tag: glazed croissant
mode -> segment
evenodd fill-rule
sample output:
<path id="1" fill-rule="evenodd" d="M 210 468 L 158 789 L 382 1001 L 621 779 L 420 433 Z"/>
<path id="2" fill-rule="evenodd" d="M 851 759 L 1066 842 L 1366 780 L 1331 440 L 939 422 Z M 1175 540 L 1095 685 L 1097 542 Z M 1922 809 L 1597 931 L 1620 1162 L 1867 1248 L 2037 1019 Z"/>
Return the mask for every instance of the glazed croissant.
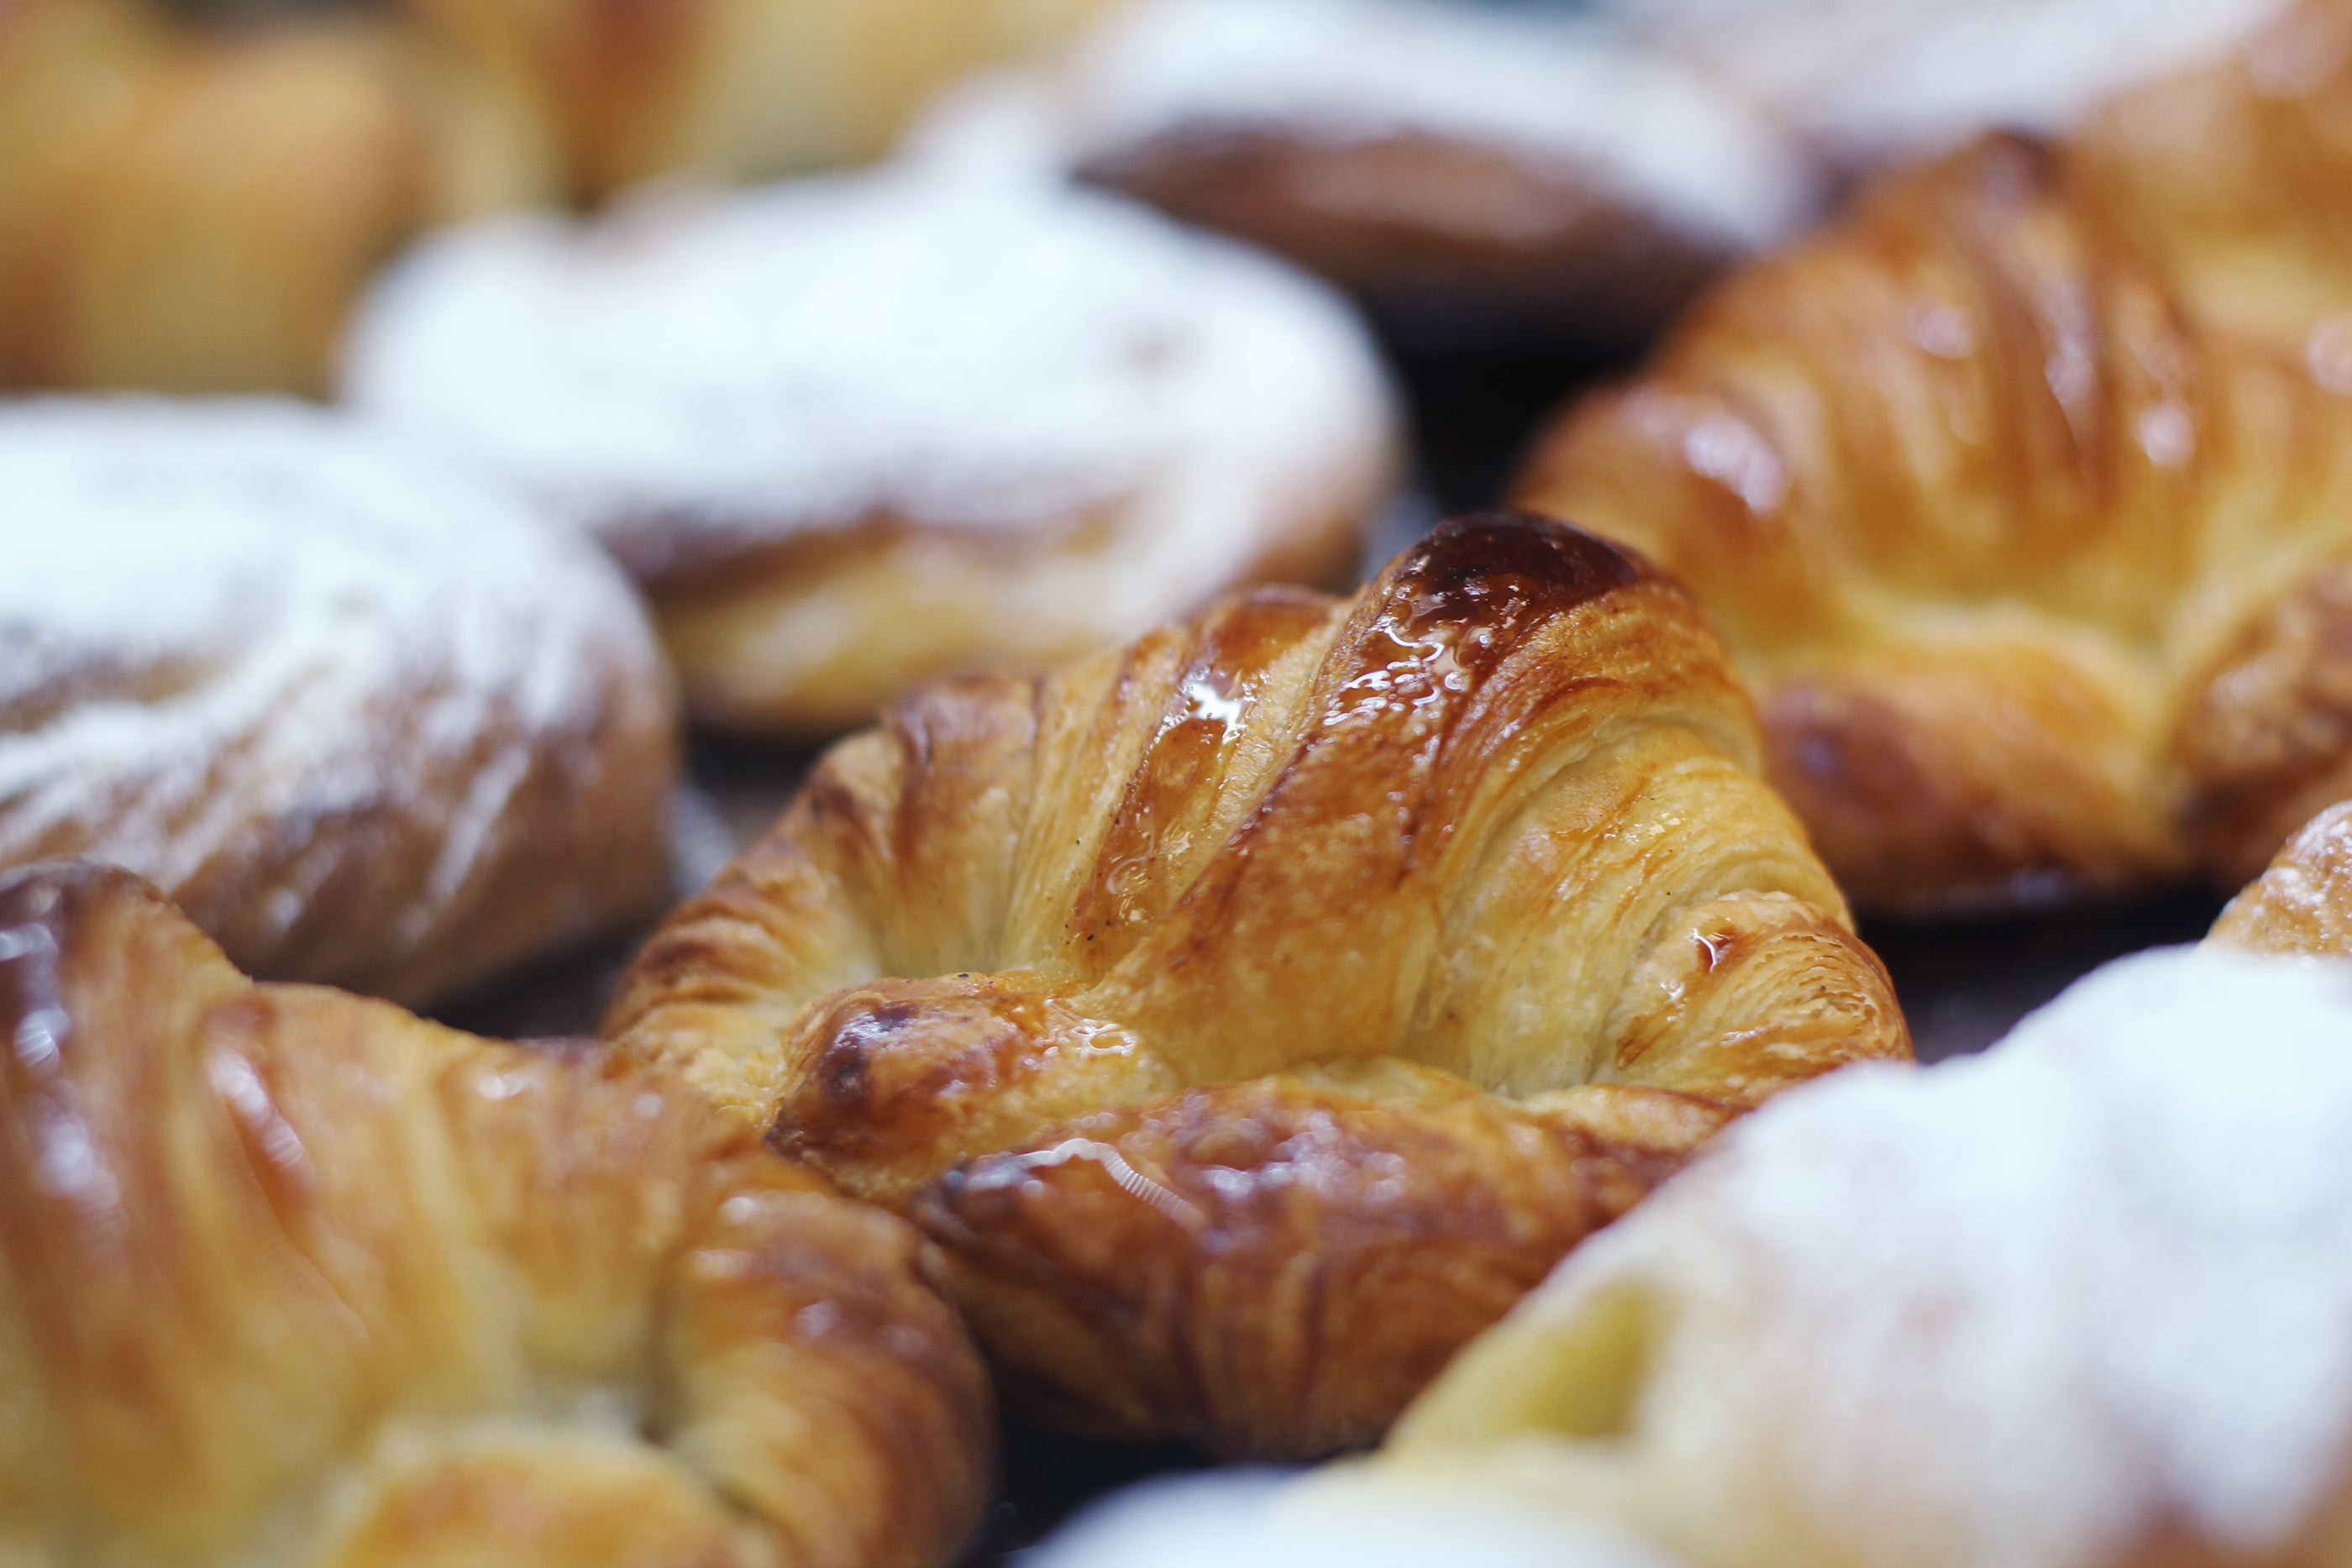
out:
<path id="1" fill-rule="evenodd" d="M 656 934 L 625 980 L 607 1027 L 635 1054 L 674 1065 L 854 1193 L 906 1211 L 946 1249 L 948 1281 L 1022 1408 L 1092 1429 L 1195 1435 L 1223 1450 L 1304 1454 L 1370 1439 L 1446 1358 L 1587 1233 L 1625 1210 L 1731 1114 L 1851 1059 L 1909 1054 L 1885 970 L 1851 933 L 1838 893 L 1756 772 L 1752 713 L 1683 591 L 1635 559 L 1557 524 L 1505 513 L 1449 523 L 1347 602 L 1296 590 L 1258 590 L 1057 675 L 939 685 L 830 753 L 777 828 Z"/>
<path id="2" fill-rule="evenodd" d="M 13 1564 L 437 1564 L 908 1568 L 941 1563 L 975 1520 L 985 1482 L 989 1406 L 980 1367 L 947 1308 L 917 1280 L 912 1233 L 774 1157 L 668 1075 L 587 1044 L 519 1047 L 472 1039 L 341 992 L 248 983 L 194 926 L 126 872 L 56 862 L 0 881 L 0 1559 Z"/>
<path id="3" fill-rule="evenodd" d="M 1639 547 L 1689 583 L 1760 699 L 1770 769 L 1849 894 L 1868 906 L 1930 909 L 2126 886 L 2202 868 L 2226 886 L 2242 883 L 2315 807 L 2352 791 L 2352 708 L 2343 696 L 2352 590 L 2352 405 L 2315 387 L 2290 360 L 2200 319 L 2123 235 L 2068 154 L 2000 137 L 1881 183 L 1829 231 L 1739 273 L 1696 309 L 1637 377 L 1572 409 L 1545 442 L 1520 488 L 1523 500 Z"/>
<path id="4" fill-rule="evenodd" d="M 21 0 L 0 10 L 0 384 L 78 388 L 133 386 L 179 391 L 323 390 L 344 317 L 367 275 L 387 254 L 427 225 L 541 198 L 556 186 L 550 152 L 527 115 L 486 78 L 425 38 L 367 26 L 304 25 L 217 37 L 173 25 L 140 0 Z"/>

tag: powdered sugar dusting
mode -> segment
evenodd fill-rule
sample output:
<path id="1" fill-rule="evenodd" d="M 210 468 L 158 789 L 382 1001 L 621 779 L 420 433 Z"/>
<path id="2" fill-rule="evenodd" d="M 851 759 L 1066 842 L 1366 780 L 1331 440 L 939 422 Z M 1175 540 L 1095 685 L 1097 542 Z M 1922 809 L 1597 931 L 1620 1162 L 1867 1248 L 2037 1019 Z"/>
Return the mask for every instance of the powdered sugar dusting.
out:
<path id="1" fill-rule="evenodd" d="M 1106 156 L 1181 129 L 1252 127 L 1336 144 L 1409 134 L 1472 141 L 1542 162 L 1572 165 L 1616 197 L 1708 243 L 1747 248 L 1780 237 L 1810 211 L 1814 196 L 1811 168 L 1768 122 L 1686 68 L 1595 23 L 1411 0 L 1148 0 L 1108 26 L 1072 70 L 1077 141 L 1083 156 Z"/>
<path id="2" fill-rule="evenodd" d="M 1655 44 L 1703 63 L 1815 138 L 1843 163 L 1881 163 L 1920 153 L 1998 124 L 2054 131 L 2105 97 L 2148 78 L 2224 56 L 2249 30 L 2282 8 L 2281 0 L 1603 0 L 1603 5 Z"/>
<path id="3" fill-rule="evenodd" d="M 1361 328 L 1330 293 L 1283 267 L 1110 198 L 1063 188 L 1043 173 L 919 159 L 867 174 L 794 183 L 737 196 L 654 200 L 585 229 L 549 216 L 509 220 L 448 235 L 399 266 L 365 308 L 348 353 L 347 392 L 354 402 L 518 476 L 652 578 L 708 568 L 798 533 L 850 528 L 880 516 L 933 528 L 985 531 L 1074 529 L 1131 512 L 1226 573 L 1335 482 L 1379 465 L 1391 430 L 1384 385 Z"/>
<path id="4" fill-rule="evenodd" d="M 1662 1295 L 1672 1331 L 1644 1392 L 1630 1497 L 1664 1537 L 1702 1562 L 1762 1519 L 1796 1520 L 1824 1558 L 1903 1564 L 2091 1564 L 2170 1530 L 2249 1553 L 2280 1546 L 2352 1477 L 2352 964 L 2195 950 L 2146 955 L 2103 968 L 2023 1024 L 1988 1057 L 1913 1073 L 1861 1068 L 1784 1097 L 1736 1129 L 1712 1157 L 1568 1263 L 1496 1341 L 1573 1316 L 1612 1286 L 1640 1281 Z"/>
<path id="5" fill-rule="evenodd" d="M 0 495 L 5 497 L 10 569 L 0 576 L 0 864 L 59 853 L 94 853 L 176 890 L 200 876 L 241 887 L 250 873 L 264 907 L 230 911 L 239 929 L 284 932 L 307 915 L 310 894 L 359 861 L 415 851 L 410 833 L 440 847 L 403 906 L 347 912 L 413 945 L 474 872 L 511 786 L 539 747 L 585 736 L 603 721 L 618 678 L 658 694 L 657 660 L 641 609 L 605 561 L 499 488 L 362 431 L 347 419 L 285 402 L 56 400 L 0 408 Z"/>

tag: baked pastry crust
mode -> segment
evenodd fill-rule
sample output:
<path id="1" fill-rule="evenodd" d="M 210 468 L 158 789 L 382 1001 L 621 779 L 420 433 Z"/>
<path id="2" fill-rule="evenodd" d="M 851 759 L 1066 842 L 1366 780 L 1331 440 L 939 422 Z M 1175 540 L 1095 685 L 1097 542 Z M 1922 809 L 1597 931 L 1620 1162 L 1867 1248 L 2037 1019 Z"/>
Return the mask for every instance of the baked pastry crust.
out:
<path id="1" fill-rule="evenodd" d="M 886 151 L 907 120 L 942 88 L 994 59 L 1044 49 L 1099 5 L 1099 0 L 667 0 L 657 5 L 615 5 L 594 0 L 403 0 L 403 4 L 530 102 L 564 152 L 577 198 L 592 202 L 657 175 L 684 172 L 734 178 L 761 177 L 872 159 Z"/>
<path id="2" fill-rule="evenodd" d="M 1072 160 L 1085 177 L 1133 194 L 1181 218 L 1263 245 L 1350 290 L 1406 334 L 1440 340 L 1544 335 L 1598 342 L 1638 342 L 1725 261 L 1782 236 L 1808 214 L 1820 193 L 1813 162 L 1783 132 L 1704 77 L 1615 33 L 1583 23 L 1414 0 L 1150 0 L 1112 16 L 1063 73 Z"/>
<path id="3" fill-rule="evenodd" d="M 1343 300 L 1287 267 L 1101 193 L 1066 190 L 1043 174 L 916 160 L 863 175 L 807 181 L 709 202 L 646 202 L 582 230 L 545 219 L 514 220 L 443 236 L 389 274 L 364 312 L 349 353 L 345 391 L 356 406 L 507 474 L 604 541 L 646 586 L 697 716 L 738 730 L 831 733 L 862 722 L 924 677 L 954 671 L 1029 672 L 1124 641 L 1241 581 L 1344 579 L 1392 481 L 1397 419 L 1374 347 Z"/>
<path id="4" fill-rule="evenodd" d="M 272 977 L 332 982 L 413 1002 L 445 997 L 501 968 L 651 913 L 668 891 L 670 801 L 679 772 L 676 694 L 640 605 L 599 551 L 496 488 L 338 416 L 291 403 L 56 400 L 0 411 L 0 493 L 7 497 L 10 559 L 0 578 L 0 867 L 70 855 L 120 862 L 161 883 L 245 967 Z"/>
<path id="5" fill-rule="evenodd" d="M 1308 1454 L 1371 1439 L 1418 1385 L 1584 1235 L 1619 1215 L 1727 1120 L 1781 1088 L 1860 1057 L 1907 1057 L 1909 1042 L 1883 968 L 1851 933 L 1838 894 L 1754 768 L 1752 714 L 1683 591 L 1635 559 L 1553 523 L 1504 513 L 1449 523 L 1349 601 L 1283 588 L 1234 595 L 1195 620 L 1046 678 L 949 683 L 907 700 L 884 727 L 837 746 L 775 829 L 655 936 L 623 982 L 606 1027 L 630 1051 L 671 1064 L 854 1193 L 906 1211 L 945 1249 L 945 1275 L 1022 1410 L 1087 1428 L 1191 1435 L 1229 1452 Z"/>
<path id="6" fill-rule="evenodd" d="M 913 1233 L 772 1155 L 674 1078 L 585 1042 L 513 1046 L 457 1034 L 380 1003 L 320 988 L 250 984 L 194 926 L 126 872 L 76 862 L 25 869 L 0 879 L 0 1028 L 16 1042 L 0 1065 L 0 1546 L 15 1563 L 230 1564 L 709 1564 L 715 1568 L 927 1568 L 946 1562 L 984 1500 L 991 1430 L 982 1370 L 950 1311 L 918 1280 Z"/>
<path id="7" fill-rule="evenodd" d="M 550 197 L 559 186 L 551 154 L 521 109 L 428 38 L 373 24 L 307 22 L 242 31 L 184 27 L 142 0 L 21 0 L 0 12 L 0 384 L 68 389 L 130 387 L 177 392 L 324 391 L 349 310 L 381 260 L 427 225 Z"/>
<path id="8" fill-rule="evenodd" d="M 1771 769 L 1848 893 L 1866 907 L 1927 910 L 2077 895 L 2202 871 L 2236 887 L 2318 806 L 2352 790 L 2352 747 L 2336 676 L 2352 536 L 2352 410 L 2262 344 L 2203 323 L 2122 234 L 2068 153 L 2006 136 L 1888 179 L 1826 233 L 1745 268 L 1695 310 L 1641 374 L 1572 408 L 1545 440 L 1518 489 L 1524 502 L 1634 544 L 1688 581 L 1759 696 Z"/>
<path id="9" fill-rule="evenodd" d="M 2352 1551 L 2352 1170 L 2341 1154 L 2352 1107 L 2352 978 L 2344 967 L 2182 948 L 2131 956 L 2082 981 L 1984 1056 L 1903 1075 L 1865 1070 L 1786 1098 L 1745 1123 L 1633 1216 L 1585 1249 L 1451 1366 L 1360 1476 L 1330 1479 L 1319 1507 L 1343 1507 L 1350 1488 L 1394 1500 L 1427 1489 L 1465 1508 L 1485 1496 L 1633 1525 L 1695 1568 L 1956 1567 L 1997 1563 L 2014 1568 L 2320 1568 Z"/>

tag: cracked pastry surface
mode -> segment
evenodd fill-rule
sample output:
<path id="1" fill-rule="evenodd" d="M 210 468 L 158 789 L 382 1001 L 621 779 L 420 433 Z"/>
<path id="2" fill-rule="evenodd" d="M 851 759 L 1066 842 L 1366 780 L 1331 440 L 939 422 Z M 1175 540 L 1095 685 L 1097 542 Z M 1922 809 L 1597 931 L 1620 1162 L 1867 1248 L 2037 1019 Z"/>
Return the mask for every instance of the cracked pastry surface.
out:
<path id="1" fill-rule="evenodd" d="M 0 1556 L 29 1566 L 349 1568 L 401 1563 L 729 1568 L 937 1568 L 977 1520 L 992 1433 L 982 1370 L 950 1310 L 917 1278 L 913 1233 L 781 1159 L 671 1076 L 584 1041 L 516 1046 L 460 1035 L 379 1003 L 318 988 L 252 984 L 154 891 L 122 871 L 70 862 L 0 876 Z"/>
<path id="2" fill-rule="evenodd" d="M 2196 1564 L 2303 1568 L 2342 1562 L 2352 1544 L 2352 967 L 2206 949 L 2137 955 L 2084 979 L 1986 1055 L 1902 1075 L 1864 1070 L 1790 1096 L 1745 1122 L 1638 1212 L 1589 1246 L 1447 1370 L 1362 1475 L 1324 1482 L 1395 1500 L 1428 1488 L 1459 1507 L 1483 1494 L 1633 1525 L 1696 1568 L 1866 1563 L 1877 1568 L 2134 1568 Z"/>
<path id="3" fill-rule="evenodd" d="M 510 476 L 607 544 L 646 587 L 697 716 L 731 727 L 824 733 L 861 722 L 919 679 L 952 669 L 1033 670 L 1128 638 L 1239 581 L 1344 577 L 1390 486 L 1396 429 L 1387 386 L 1365 331 L 1336 296 L 1286 267 L 1106 195 L 919 159 L 859 176 L 805 181 L 728 198 L 633 207 L 585 230 L 541 217 L 453 233 L 396 267 L 370 303 L 352 344 L 345 389 L 357 406 Z"/>
<path id="4" fill-rule="evenodd" d="M 1370 1439 L 1453 1352 L 1586 1234 L 1628 1208 L 1724 1122 L 1782 1088 L 1857 1058 L 1909 1056 L 1888 981 L 1785 809 L 1758 778 L 1752 712 L 1684 593 L 1635 559 L 1552 522 L 1499 513 L 1447 524 L 1349 601 L 1286 588 L 1236 593 L 1193 620 L 1048 677 L 950 682 L 908 699 L 884 727 L 835 747 L 773 831 L 654 936 L 623 983 L 606 1027 L 629 1051 L 673 1065 L 852 1192 L 904 1210 L 945 1248 L 945 1277 L 1023 1409 L 1094 1430 L 1188 1434 L 1230 1451 L 1308 1454 Z"/>
<path id="5" fill-rule="evenodd" d="M 595 549 L 498 489 L 331 414 L 289 402 L 52 400 L 0 410 L 0 487 L 8 509 L 8 569 L 0 574 L 0 867 L 76 854 L 126 865 L 162 885 L 246 967 L 271 977 L 328 981 L 412 1001 L 444 996 L 498 969 L 646 913 L 666 891 L 669 798 L 678 773 L 676 697 L 644 615 L 624 580 Z"/>
<path id="6" fill-rule="evenodd" d="M 1997 137 L 1875 185 L 1838 225 L 1727 279 L 1632 380 L 1574 405 L 1545 440 L 1519 487 L 1521 500 L 1641 548 L 1689 583 L 1759 697 L 1772 769 L 1847 892 L 1864 906 L 1929 910 L 2083 894 L 2203 872 L 2226 887 L 2241 884 L 2315 809 L 2352 790 L 2352 732 L 2339 691 L 2352 543 L 2352 408 L 2263 342 L 2206 322 L 2122 231 L 2069 151 Z"/>

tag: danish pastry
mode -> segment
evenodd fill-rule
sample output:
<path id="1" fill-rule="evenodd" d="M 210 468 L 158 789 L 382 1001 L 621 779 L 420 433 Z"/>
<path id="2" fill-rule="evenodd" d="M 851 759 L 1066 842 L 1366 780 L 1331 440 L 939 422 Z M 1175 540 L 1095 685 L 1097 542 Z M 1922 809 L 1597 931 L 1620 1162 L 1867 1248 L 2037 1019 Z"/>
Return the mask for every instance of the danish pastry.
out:
<path id="1" fill-rule="evenodd" d="M 869 159 L 883 152 L 913 113 L 950 82 L 992 60 L 1037 51 L 1069 31 L 1099 0 L 671 0 L 657 5 L 611 5 L 607 0 L 404 0 L 404 4 L 532 103 L 564 152 L 578 197 L 593 201 L 651 176 L 689 171 L 715 176 L 758 177 Z"/>
<path id="2" fill-rule="evenodd" d="M 1087 177 L 1141 197 L 1181 218 L 1259 242 L 1350 289 L 1416 336 L 1524 333 L 1533 329 L 1599 340 L 1642 339 L 1724 259 L 1780 237 L 1809 212 L 1816 194 L 1813 164 L 1780 131 L 1695 73 L 1590 25 L 1423 0 L 1156 0 L 1116 16 L 1066 73 L 1074 160 Z"/>
<path id="3" fill-rule="evenodd" d="M 2352 800 L 2324 810 L 2288 841 L 2263 873 L 2237 894 L 2217 920 L 2208 940 L 2249 951 L 2352 956 Z"/>
<path id="4" fill-rule="evenodd" d="M 1650 1533 L 1696 1568 L 1867 1563 L 1878 1568 L 2114 1568 L 2194 1563 L 2320 1568 L 2352 1552 L 2352 966 L 2189 949 L 2133 956 L 2101 970 L 2027 1021 L 1989 1056 L 1905 1074 L 1861 1071 L 1787 1098 L 1746 1123 L 1626 1221 L 1582 1249 L 1498 1328 L 1466 1352 L 1402 1422 L 1371 1473 L 1348 1483 L 1389 1498 L 1423 1487 L 1615 1518 Z"/>
<path id="5" fill-rule="evenodd" d="M 2064 153 L 1998 137 L 1876 186 L 1835 227 L 1728 278 L 1631 382 L 1575 405 L 1539 447 L 1520 498 L 1639 547 L 1691 586 L 1760 698 L 1771 771 L 1850 896 L 1874 908 L 1931 909 L 2076 895 L 2205 870 L 2222 886 L 2242 884 L 2316 808 L 2352 792 L 2352 735 L 2338 674 L 2352 571 L 2352 408 L 2258 343 L 2206 324 L 2166 287 L 2163 271 L 2120 236 Z"/>
<path id="6" fill-rule="evenodd" d="M 667 890 L 668 800 L 677 774 L 675 695 L 642 612 L 620 575 L 590 546 L 472 477 L 448 472 L 338 417 L 289 403 L 56 401 L 0 410 L 0 495 L 6 496 L 8 563 L 0 575 L 0 866 L 79 854 L 126 865 L 163 885 L 247 968 L 282 978 L 323 979 L 409 1000 L 441 997 L 498 968 L 645 913 Z"/>
<path id="7" fill-rule="evenodd" d="M 1395 424 L 1368 336 L 1338 299 L 1287 269 L 1110 198 L 957 164 L 915 161 L 870 174 L 782 185 L 733 199 L 638 205 L 583 232 L 546 217 L 501 222 L 437 239 L 395 270 L 371 301 L 352 343 L 346 390 L 356 405 L 512 476 L 604 540 L 646 585 L 697 716 L 738 729 L 823 732 L 856 725 L 922 677 L 949 669 L 1034 669 L 1123 640 L 1240 580 L 1345 576 L 1390 484 Z"/>
<path id="8" fill-rule="evenodd" d="M 992 1434 L 982 1369 L 946 1306 L 919 1281 L 913 1233 L 781 1160 L 666 1074 L 582 1042 L 527 1048 L 474 1039 L 325 988 L 253 985 L 151 888 L 116 869 L 69 862 L 0 877 L 0 1554 L 16 1563 L 374 1565 L 497 1563 L 515 1568 L 694 1563 L 730 1568 L 925 1568 L 942 1563 L 978 1516 Z"/>
<path id="9" fill-rule="evenodd" d="M 1447 524 L 1349 601 L 1284 588 L 1233 595 L 1194 620 L 1050 676 L 936 685 L 829 755 L 774 830 L 657 932 L 622 982 L 607 1029 L 633 1052 L 676 1067 L 853 1193 L 907 1212 L 945 1249 L 944 1276 L 1024 1410 L 1093 1430 L 1188 1434 L 1226 1451 L 1306 1454 L 1369 1440 L 1453 1352 L 1589 1232 L 1624 1211 L 1732 1114 L 1851 1059 L 1909 1054 L 1884 968 L 1851 933 L 1839 895 L 1754 768 L 1752 713 L 1682 591 L 1601 541 L 1532 517 L 1492 514 Z"/>
<path id="10" fill-rule="evenodd" d="M 550 154 L 521 110 L 429 41 L 378 26 L 308 23 L 218 35 L 173 24 L 139 0 L 22 0 L 0 9 L 0 384 L 59 388 L 141 387 L 170 391 L 324 390 L 333 350 L 364 280 L 383 256 L 427 225 L 538 198 L 557 188 Z"/>

